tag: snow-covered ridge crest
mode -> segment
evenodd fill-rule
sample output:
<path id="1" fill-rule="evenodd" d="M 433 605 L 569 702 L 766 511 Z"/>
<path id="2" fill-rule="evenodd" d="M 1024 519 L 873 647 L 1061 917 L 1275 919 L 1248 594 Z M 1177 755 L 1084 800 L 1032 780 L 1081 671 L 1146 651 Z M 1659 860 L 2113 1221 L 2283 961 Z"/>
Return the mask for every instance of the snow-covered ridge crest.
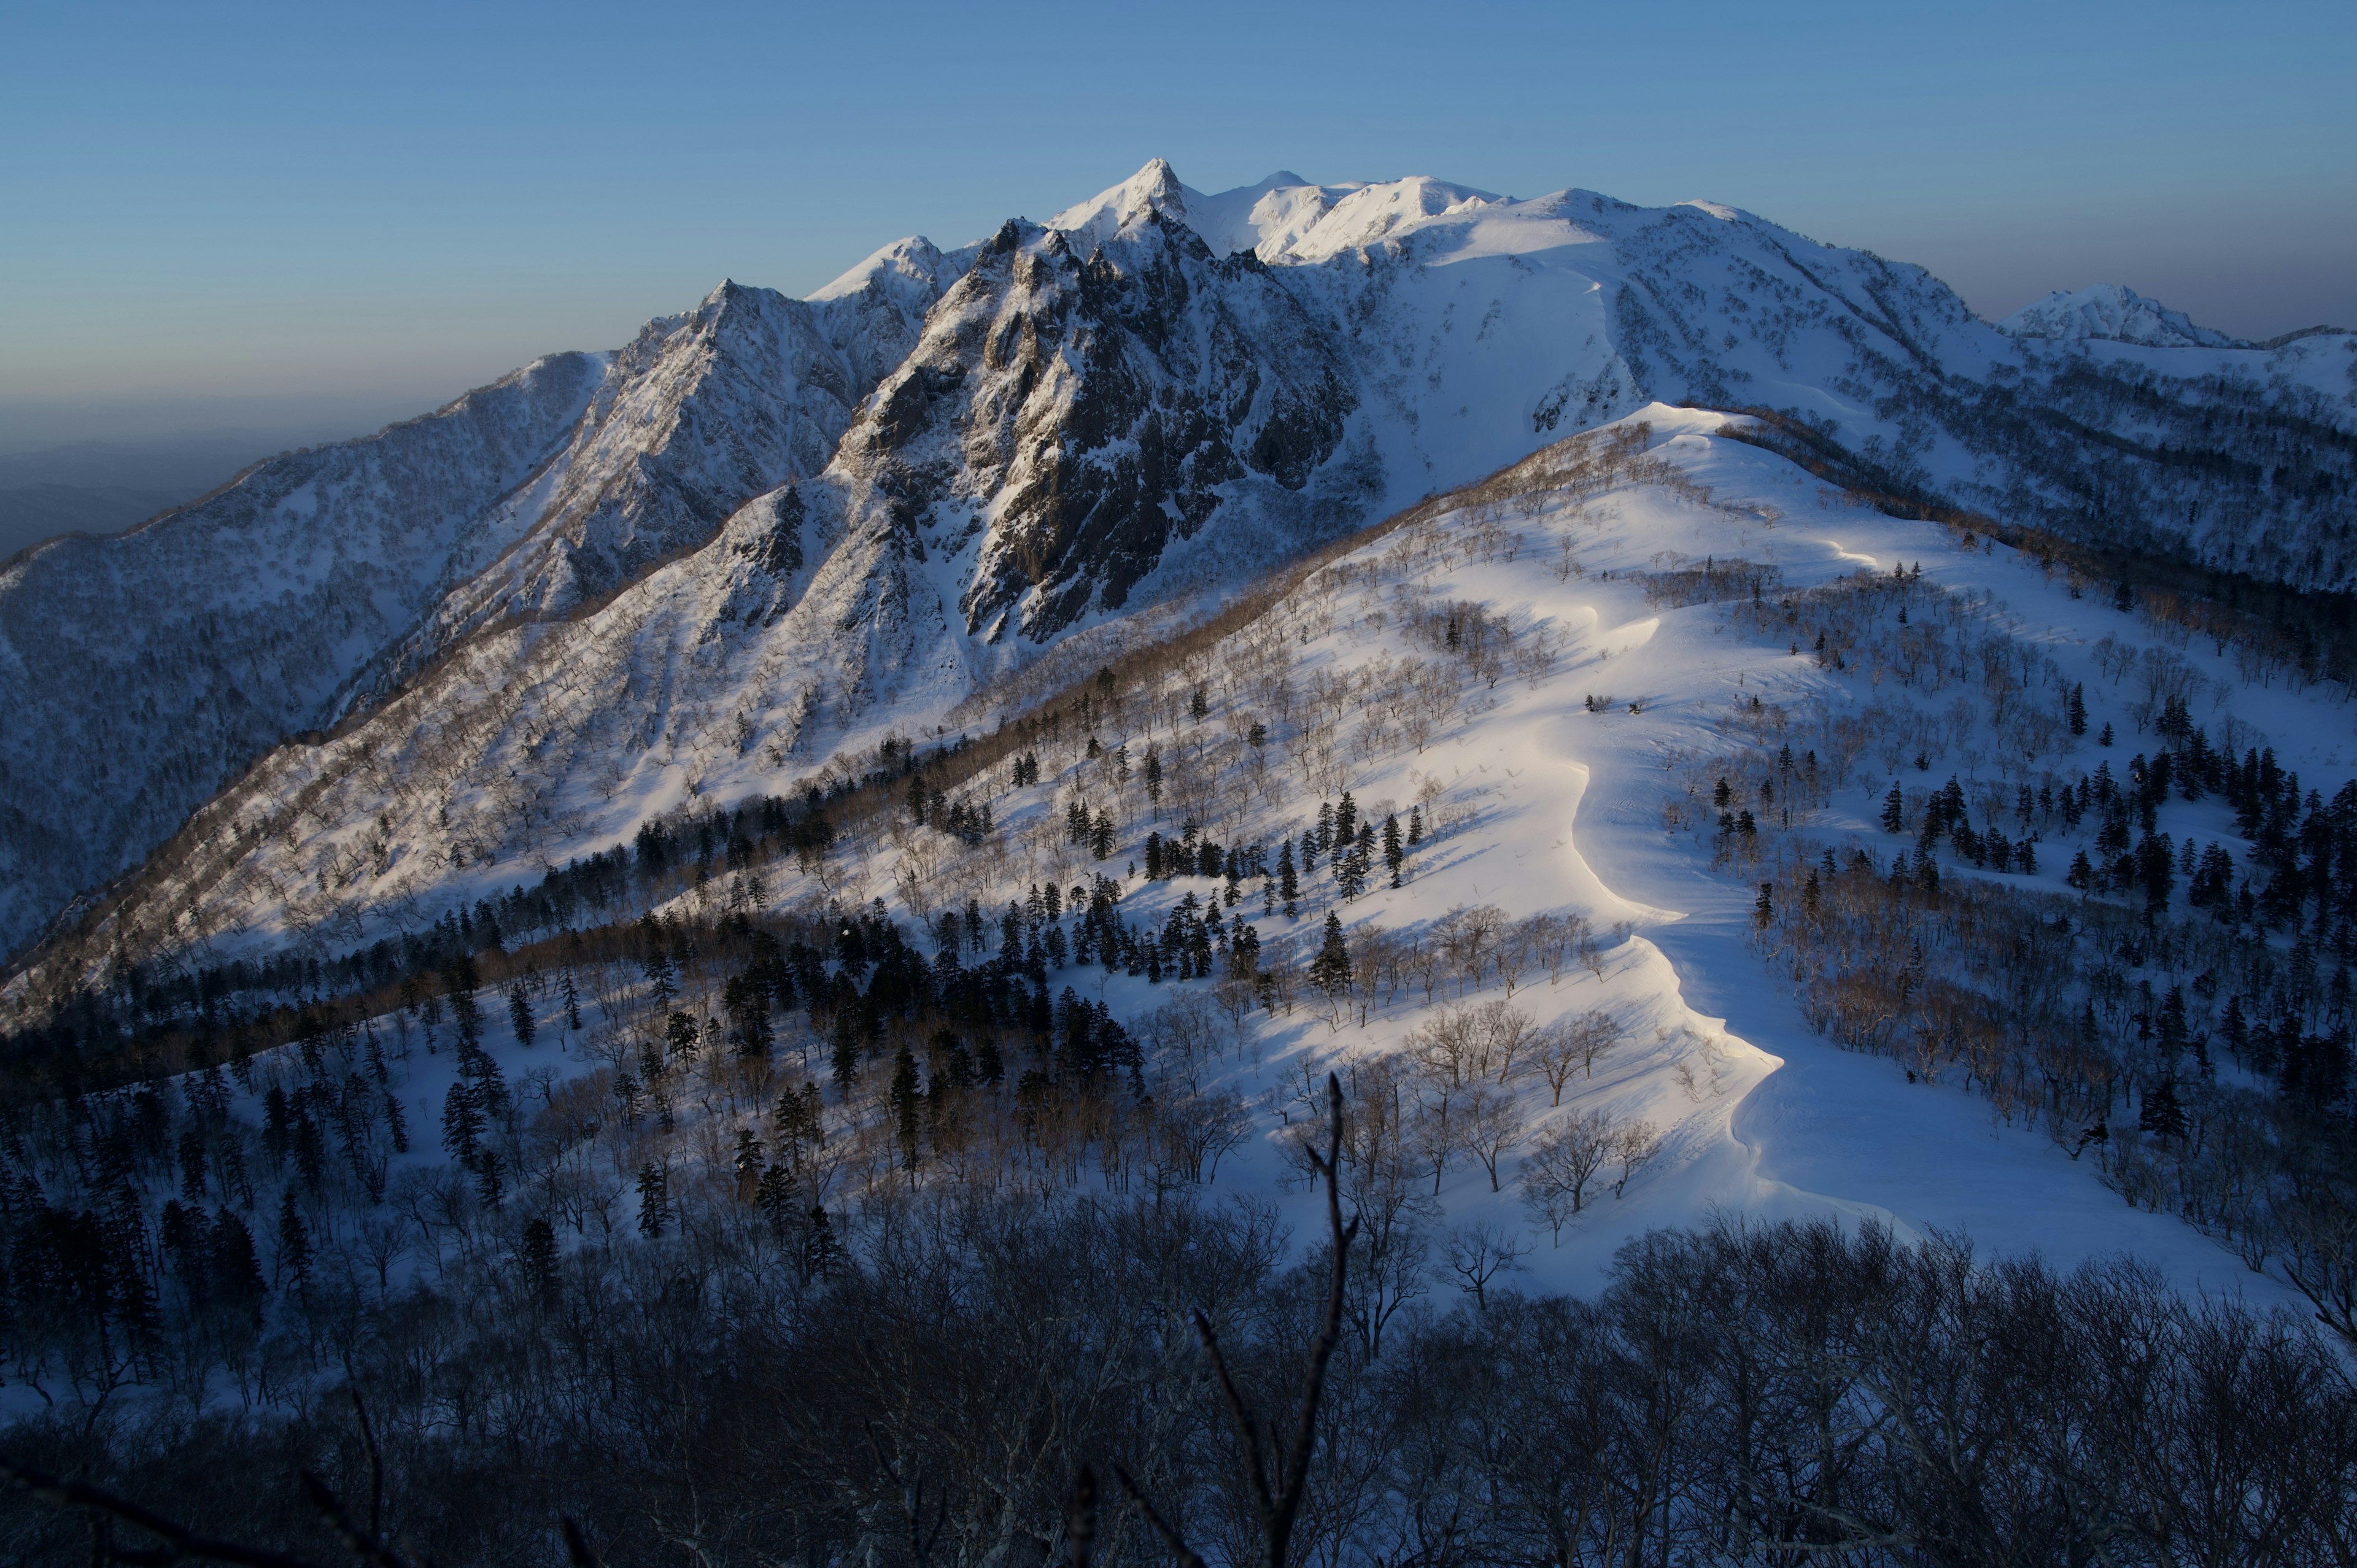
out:
<path id="1" fill-rule="evenodd" d="M 2065 340 L 2100 338 L 2159 348 L 2240 348 L 2248 346 L 2219 331 L 2196 326 L 2190 317 L 2126 286 L 2106 284 L 2072 290 L 2058 290 L 2004 318 L 1997 326 L 2016 337 Z"/>
<path id="2" fill-rule="evenodd" d="M 2119 550 L 2154 551 L 2305 588 L 2349 585 L 2349 452 L 2303 433 L 2351 426 L 2351 338 L 2309 338 L 2273 349 L 2100 344 L 2068 357 L 1984 323 L 1931 274 L 1706 203 L 1649 209 L 1576 188 L 1519 199 L 1426 178 L 1314 186 L 1289 173 L 1207 195 L 1161 160 L 1042 226 L 1012 220 L 985 242 L 947 252 L 917 236 L 889 244 L 807 300 L 732 283 L 619 350 L 522 378 L 568 392 L 533 405 L 529 441 L 425 461 L 395 432 L 350 448 L 378 466 L 374 505 L 398 528 L 437 542 L 339 580 L 332 600 L 255 592 L 245 578 L 309 582 L 322 555 L 361 550 L 343 499 L 305 489 L 307 467 L 269 465 L 231 491 L 134 537 L 73 544 L 71 571 L 38 564 L 0 576 L 0 678 L 14 706 L 0 807 L 0 944 L 18 945 L 70 898 L 135 864 L 236 772 L 307 730 L 361 725 L 382 747 L 418 740 L 375 725 L 412 693 L 440 661 L 463 660 L 505 703 L 446 759 L 458 779 L 526 747 L 614 784 L 593 815 L 622 831 L 687 788 L 743 791 L 823 767 L 836 748 L 939 716 L 1031 653 L 1151 607 L 1176 607 L 1650 402 L 1778 410 L 1869 459 L 1890 483 Z M 544 694 L 565 682 L 624 706 L 612 724 L 565 730 Z M 470 838 L 553 854 L 582 838 L 510 815 Z M 761 517 L 759 558 L 796 564 L 748 586 L 734 520 Z M 139 564 L 159 536 L 210 542 L 165 578 Z M 442 899 L 473 875 L 436 853 L 414 896 Z M 274 522 L 249 529 L 243 499 L 268 492 Z M 245 617 L 230 639 L 191 629 L 210 618 Z M 354 792 L 350 826 L 385 814 Z M 2100 453 L 2054 431 L 2101 429 Z M 273 643 L 259 661 L 233 651 L 249 636 Z M 141 579 L 111 598 L 93 584 Z M 94 692 L 128 696 L 94 714 Z"/>

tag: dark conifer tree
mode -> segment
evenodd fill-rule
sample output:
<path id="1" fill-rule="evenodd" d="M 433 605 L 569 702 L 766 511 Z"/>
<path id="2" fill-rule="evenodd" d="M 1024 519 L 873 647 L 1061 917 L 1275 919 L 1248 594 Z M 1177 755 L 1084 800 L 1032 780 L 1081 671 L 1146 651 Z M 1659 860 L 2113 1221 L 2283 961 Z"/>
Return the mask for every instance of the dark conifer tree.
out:
<path id="1" fill-rule="evenodd" d="M 1290 919 L 1297 915 L 1300 894 L 1292 843 L 1288 838 L 1281 848 L 1277 871 L 1278 889 L 1284 915 Z"/>
<path id="2" fill-rule="evenodd" d="M 2187 1134 L 2188 1123 L 2172 1079 L 2163 1079 L 2148 1087 L 2145 1091 L 2139 1122 L 2142 1132 L 2168 1139 L 2181 1139 Z"/>
<path id="3" fill-rule="evenodd" d="M 443 1114 L 443 1145 L 455 1162 L 471 1169 L 477 1158 L 484 1121 L 475 1084 L 463 1078 L 454 1081 L 447 1094 Z"/>
<path id="4" fill-rule="evenodd" d="M 1390 886 L 1396 889 L 1403 886 L 1402 872 L 1405 855 L 1399 825 L 1395 813 L 1386 813 L 1382 836 L 1383 855 L 1390 875 Z"/>
<path id="5" fill-rule="evenodd" d="M 307 1229 L 296 1208 L 293 1192 L 291 1188 L 283 1191 L 277 1230 L 277 1267 L 282 1283 L 291 1278 L 297 1285 L 307 1280 L 313 1258 L 313 1251 Z"/>
<path id="6" fill-rule="evenodd" d="M 1310 965 L 1309 977 L 1312 983 L 1330 996 L 1341 994 L 1349 989 L 1353 980 L 1353 971 L 1342 926 L 1338 915 L 1329 911 L 1320 950 Z"/>
<path id="7" fill-rule="evenodd" d="M 409 1149 L 409 1137 L 405 1116 L 399 1099 L 389 1088 L 382 1092 L 382 1109 L 393 1150 L 396 1154 L 406 1154 Z"/>
<path id="8" fill-rule="evenodd" d="M 240 1217 L 225 1207 L 216 1212 L 212 1222 L 209 1251 L 212 1299 L 249 1312 L 258 1319 L 261 1303 L 268 1289 L 259 1265 L 258 1253 L 251 1232 Z"/>
<path id="9" fill-rule="evenodd" d="M 837 1009 L 834 1021 L 832 1040 L 831 1065 L 834 1085 L 841 1101 L 848 1103 L 856 1080 L 859 1052 L 855 1012 L 851 1007 L 842 1006 Z"/>
<path id="10" fill-rule="evenodd" d="M 535 1042 L 537 1026 L 521 979 L 511 983 L 507 993 L 508 1008 L 512 1030 L 519 1045 L 529 1047 Z"/>
<path id="11" fill-rule="evenodd" d="M 557 1241 L 551 1221 L 545 1216 L 533 1216 L 524 1226 L 518 1248 L 518 1262 L 526 1294 L 536 1300 L 545 1300 L 554 1291 L 559 1257 Z"/>
<path id="12" fill-rule="evenodd" d="M 640 1233 L 650 1239 L 660 1237 L 665 1230 L 668 1219 L 667 1185 L 663 1172 L 653 1161 L 643 1163 L 635 1183 L 640 1207 L 638 1223 Z"/>
<path id="13" fill-rule="evenodd" d="M 890 1088 L 890 1098 L 904 1169 L 914 1171 L 918 1167 L 920 1102 L 923 1097 L 920 1090 L 918 1071 L 913 1057 L 905 1042 L 898 1048 Z"/>

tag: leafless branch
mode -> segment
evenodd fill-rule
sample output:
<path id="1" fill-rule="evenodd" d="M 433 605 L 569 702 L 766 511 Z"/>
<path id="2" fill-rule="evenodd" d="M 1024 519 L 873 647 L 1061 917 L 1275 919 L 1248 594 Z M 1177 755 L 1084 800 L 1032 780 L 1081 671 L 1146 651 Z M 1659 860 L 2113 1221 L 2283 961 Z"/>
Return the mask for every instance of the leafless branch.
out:
<path id="1" fill-rule="evenodd" d="M 103 1554 L 99 1561 L 130 1563 L 164 1563 L 188 1559 L 242 1565 L 246 1568 L 317 1568 L 307 1560 L 270 1550 L 201 1536 L 106 1489 L 0 1459 L 0 1477 L 22 1491 L 112 1520 L 120 1520 L 165 1542 L 161 1552 L 114 1548 L 102 1533 L 94 1541 Z"/>

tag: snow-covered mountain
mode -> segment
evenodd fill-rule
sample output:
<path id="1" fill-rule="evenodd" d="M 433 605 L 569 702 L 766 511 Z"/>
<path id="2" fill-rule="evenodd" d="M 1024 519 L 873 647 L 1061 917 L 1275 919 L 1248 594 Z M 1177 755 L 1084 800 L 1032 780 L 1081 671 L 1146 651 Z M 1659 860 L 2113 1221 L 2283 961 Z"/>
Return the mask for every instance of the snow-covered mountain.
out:
<path id="1" fill-rule="evenodd" d="M 2248 346 L 2216 330 L 2198 327 L 2186 316 L 2121 285 L 2098 285 L 2076 290 L 2057 290 L 1999 321 L 2000 328 L 2019 337 L 2065 340 L 2100 338 L 2159 348 L 2240 348 Z"/>
<path id="2" fill-rule="evenodd" d="M 1426 179 L 1317 187 L 1286 173 L 1219 195 L 1189 190 L 1160 159 L 1089 201 L 951 252 L 914 236 L 885 247 L 806 301 L 731 284 L 613 354 L 547 360 L 424 422 L 258 468 L 224 493 L 120 541 L 76 541 L 41 550 L 0 578 L 1 689 L 16 719 L 0 743 L 0 941 L 19 944 L 71 898 L 140 860 L 204 806 L 112 918 L 127 952 L 254 945 L 298 933 L 327 943 L 436 917 L 453 897 L 617 839 L 686 796 L 770 789 L 818 771 L 844 744 L 931 725 L 1058 642 L 1119 637 L 1138 610 L 1178 611 L 1381 515 L 1651 402 L 1786 411 L 1900 485 L 2080 538 L 2310 588 L 2350 584 L 2347 486 L 2357 454 L 2353 339 L 2309 338 L 2275 350 L 2077 337 L 2067 346 L 1987 325 L 1923 270 L 1818 242 L 1714 203 L 1645 209 L 1577 189 L 1521 200 Z M 505 408 L 502 442 L 452 446 L 490 416 Z"/>
<path id="3" fill-rule="evenodd" d="M 861 400 L 912 344 L 939 278 L 955 267 L 930 249 L 883 253 L 815 303 L 725 283 L 694 311 L 651 323 L 619 353 L 554 355 L 418 421 L 255 466 L 221 490 L 119 539 L 59 539 L 10 564 L 0 578 L 0 695 L 13 719 L 0 737 L 0 943 L 16 946 L 75 895 L 138 863 L 224 784 L 278 742 L 371 705 L 480 626 L 519 617 L 564 618 L 642 577 L 651 564 L 702 544 L 746 498 L 823 467 Z"/>

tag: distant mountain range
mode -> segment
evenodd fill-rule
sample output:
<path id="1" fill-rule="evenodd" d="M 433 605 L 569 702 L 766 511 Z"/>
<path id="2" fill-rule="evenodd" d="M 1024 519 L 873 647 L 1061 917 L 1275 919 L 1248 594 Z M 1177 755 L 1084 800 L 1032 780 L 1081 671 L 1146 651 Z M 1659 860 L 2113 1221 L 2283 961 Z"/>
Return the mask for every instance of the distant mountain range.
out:
<path id="1" fill-rule="evenodd" d="M 216 435 L 137 442 L 80 443 L 0 456 L 0 559 L 56 534 L 81 532 L 102 533 L 121 532 L 165 510 L 192 501 L 236 476 L 242 468 L 294 443 L 251 432 L 224 432 Z"/>
<path id="2" fill-rule="evenodd" d="M 1707 202 L 1644 209 L 1577 189 L 1518 200 L 1423 177 L 1319 187 L 1283 173 L 1231 192 L 1192 191 L 1160 159 L 1086 202 L 951 251 L 916 236 L 889 244 L 806 300 L 731 282 L 613 352 L 558 354 L 379 435 L 267 460 L 224 490 L 124 537 L 57 540 L 0 571 L 0 942 L 19 949 L 79 900 L 170 846 L 116 918 L 127 952 L 360 939 L 629 835 L 651 812 L 817 775 L 845 747 L 953 724 L 1043 654 L 1135 638 L 1372 519 L 1652 402 L 1782 412 L 1895 489 L 2298 592 L 2347 592 L 2357 579 L 2350 484 L 2357 459 L 2357 338 L 2319 332 L 2266 347 L 2237 343 L 2120 287 L 2053 296 L 1993 327 L 1922 269 L 1816 242 L 1753 215 Z"/>

